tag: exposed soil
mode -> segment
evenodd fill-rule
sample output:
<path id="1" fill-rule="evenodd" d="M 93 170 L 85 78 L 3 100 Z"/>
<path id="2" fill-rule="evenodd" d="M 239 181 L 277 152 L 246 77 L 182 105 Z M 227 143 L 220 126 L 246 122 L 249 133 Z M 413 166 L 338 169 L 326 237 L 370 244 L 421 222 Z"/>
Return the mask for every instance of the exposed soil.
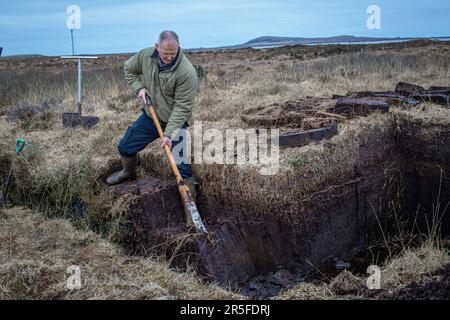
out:
<path id="1" fill-rule="evenodd" d="M 241 293 L 249 297 L 256 299 L 266 299 L 280 294 L 285 291 L 295 287 L 299 283 L 306 282 L 319 285 L 323 283 L 327 283 L 331 285 L 336 295 L 356 294 L 367 291 L 361 279 L 356 277 L 367 278 L 367 267 L 372 264 L 382 264 L 389 256 L 389 250 L 381 243 L 367 248 L 353 257 L 344 260 L 334 257 L 325 261 L 316 269 L 309 274 L 305 274 L 298 270 L 289 271 L 284 269 L 255 277 L 240 286 Z M 351 275 L 346 275 L 347 279 L 342 279 L 342 271 L 349 271 Z M 391 248 L 391 254 L 395 255 L 397 249 Z M 347 277 L 354 277 L 353 281 Z"/>
<path id="2" fill-rule="evenodd" d="M 358 200 L 363 190 L 374 190 L 381 189 L 385 181 L 383 177 L 373 177 L 368 181 L 355 181 L 315 195 L 304 205 L 311 208 L 311 216 L 315 216 L 315 222 L 306 220 L 301 225 L 293 226 L 270 218 L 260 219 L 226 212 L 203 215 L 210 232 L 209 237 L 191 236 L 185 228 L 175 185 L 147 179 L 123 184 L 116 192 L 135 195 L 136 199 L 126 220 L 127 229 L 126 242 L 129 250 L 135 253 L 148 253 L 156 249 L 161 252 L 177 266 L 183 268 L 187 260 L 197 265 L 199 272 L 208 278 L 224 283 L 245 283 L 251 276 L 268 273 L 284 267 L 295 273 L 305 274 L 315 269 L 311 264 L 331 256 L 346 257 L 363 249 L 366 239 L 376 239 L 375 218 L 369 214 L 369 208 L 358 205 Z M 313 210 L 312 206 L 319 204 L 323 205 Z M 200 207 L 200 211 L 206 213 L 205 208 Z M 314 262 L 307 263 L 305 258 Z M 380 194 L 372 195 L 373 199 Z"/>
<path id="3" fill-rule="evenodd" d="M 429 174 L 427 165 L 416 168 L 423 174 L 424 184 L 418 184 L 416 176 L 410 177 L 411 160 L 416 152 L 427 159 L 428 164 L 438 163 L 449 166 L 448 160 L 442 161 L 442 152 L 433 154 L 434 147 L 430 140 L 426 146 L 427 153 L 418 143 L 418 137 L 412 139 L 410 135 L 415 131 L 407 130 L 387 135 L 376 145 L 360 146 L 361 161 L 356 172 L 358 176 L 344 184 L 333 186 L 304 198 L 303 207 L 307 213 L 298 223 L 292 224 L 270 217 L 261 217 L 242 207 L 217 207 L 212 211 L 208 206 L 209 200 L 200 194 L 199 209 L 210 232 L 208 237 L 194 236 L 184 226 L 184 218 L 174 182 L 166 182 L 147 177 L 125 183 L 115 188 L 117 195 L 133 195 L 135 198 L 127 216 L 125 242 L 130 253 L 139 254 L 162 253 L 177 268 L 185 269 L 188 263 L 196 266 L 198 273 L 206 278 L 224 284 L 235 284 L 242 289 L 243 293 L 255 298 L 263 298 L 275 295 L 281 291 L 303 280 L 304 276 L 326 265 L 327 261 L 348 260 L 364 250 L 367 245 L 379 239 L 380 225 L 387 231 L 392 220 L 390 204 L 396 195 L 392 190 L 399 186 L 387 184 L 387 178 L 404 172 L 406 189 L 426 187 L 430 189 L 421 197 L 413 199 L 406 194 L 409 204 L 406 208 L 420 204 L 426 211 L 436 200 L 430 194 L 437 194 L 438 176 Z M 417 150 L 405 149 L 405 143 L 398 147 L 398 141 L 402 142 L 405 135 L 416 144 Z M 439 145 L 448 143 L 450 136 L 444 132 L 441 140 L 435 140 Z M 449 190 L 450 182 L 444 181 L 442 192 Z M 378 214 L 373 213 L 375 205 Z M 419 220 L 418 225 L 425 227 Z M 444 194 L 442 200 L 448 199 Z M 350 264 L 355 266 L 355 260 Z"/>
<path id="4" fill-rule="evenodd" d="M 242 120 L 250 126 L 254 127 L 259 126 L 266 128 L 278 128 L 282 127 L 295 128 L 300 128 L 304 130 L 326 127 L 330 125 L 333 120 L 342 120 L 346 118 L 325 112 L 329 108 L 335 105 L 335 99 L 326 98 L 308 97 L 309 98 L 300 99 L 296 101 L 290 101 L 283 103 L 276 103 L 266 106 L 261 106 L 244 110 L 242 116 Z"/>

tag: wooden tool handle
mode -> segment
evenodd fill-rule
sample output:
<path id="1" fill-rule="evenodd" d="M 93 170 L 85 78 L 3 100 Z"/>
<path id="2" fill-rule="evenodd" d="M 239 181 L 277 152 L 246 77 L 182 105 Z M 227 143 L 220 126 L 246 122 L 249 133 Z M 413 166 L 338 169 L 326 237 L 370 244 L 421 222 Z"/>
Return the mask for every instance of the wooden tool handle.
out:
<path id="1" fill-rule="evenodd" d="M 176 177 L 176 181 L 179 182 L 183 180 L 176 165 L 175 161 L 172 154 L 171 150 L 168 145 L 165 145 L 165 151 L 169 161 L 171 167 Z M 147 104 L 150 113 L 154 123 L 155 123 L 158 133 L 162 141 L 164 137 L 162 129 L 158 118 L 154 108 L 151 104 Z"/>
<path id="2" fill-rule="evenodd" d="M 189 226 L 193 225 L 198 233 L 203 234 L 207 234 L 208 232 L 205 227 L 202 221 L 194 200 L 188 187 L 181 176 L 174 160 L 171 150 L 168 145 L 165 145 L 166 154 L 173 172 L 174 172 L 178 186 L 179 192 L 184 204 L 187 224 Z M 150 97 L 146 96 L 146 106 L 147 106 L 152 119 L 156 126 L 159 135 L 162 141 L 164 138 L 163 132 L 158 118 L 155 110 L 151 102 Z"/>

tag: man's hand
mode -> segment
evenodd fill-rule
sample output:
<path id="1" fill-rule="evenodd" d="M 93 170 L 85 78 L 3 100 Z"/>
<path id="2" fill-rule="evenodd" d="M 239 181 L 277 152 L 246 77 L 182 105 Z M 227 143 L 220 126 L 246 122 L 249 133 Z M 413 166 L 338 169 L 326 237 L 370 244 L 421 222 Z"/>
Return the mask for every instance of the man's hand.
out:
<path id="1" fill-rule="evenodd" d="M 170 150 L 172 145 L 172 140 L 168 137 L 164 137 L 162 142 L 161 146 L 163 149 L 165 145 L 168 145 Z"/>
<path id="2" fill-rule="evenodd" d="M 145 88 L 143 88 L 138 91 L 138 99 L 140 99 L 146 104 L 147 104 L 146 97 L 146 95 L 150 96 L 150 95 L 147 89 Z"/>

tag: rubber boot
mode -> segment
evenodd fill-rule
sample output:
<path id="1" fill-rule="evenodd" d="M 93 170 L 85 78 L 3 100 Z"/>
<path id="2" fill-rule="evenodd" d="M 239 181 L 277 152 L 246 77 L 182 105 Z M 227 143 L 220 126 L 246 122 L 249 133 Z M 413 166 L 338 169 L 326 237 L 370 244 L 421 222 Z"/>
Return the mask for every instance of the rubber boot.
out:
<path id="1" fill-rule="evenodd" d="M 135 156 L 127 157 L 121 156 L 122 164 L 123 165 L 123 169 L 114 173 L 106 179 L 107 184 L 112 185 L 119 184 L 126 180 L 130 179 L 134 179 L 136 176 L 137 159 L 137 155 L 133 155 Z"/>

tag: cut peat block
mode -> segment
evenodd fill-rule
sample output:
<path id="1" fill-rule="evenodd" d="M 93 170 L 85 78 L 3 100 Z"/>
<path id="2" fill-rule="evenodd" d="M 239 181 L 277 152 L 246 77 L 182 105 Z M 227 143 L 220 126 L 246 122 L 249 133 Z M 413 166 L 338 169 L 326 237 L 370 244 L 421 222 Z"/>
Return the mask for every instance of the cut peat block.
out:
<path id="1" fill-rule="evenodd" d="M 338 125 L 334 124 L 327 128 L 321 128 L 299 132 L 283 134 L 279 136 L 279 146 L 284 147 L 296 147 L 303 146 L 311 142 L 316 141 L 320 141 L 335 135 L 337 134 L 337 126 Z"/>
<path id="2" fill-rule="evenodd" d="M 430 102 L 446 106 L 450 108 L 450 87 L 444 87 L 432 86 L 427 90 L 423 87 L 411 84 L 401 82 L 396 85 L 395 92 L 406 96 L 413 99 L 420 101 Z"/>
<path id="3" fill-rule="evenodd" d="M 438 104 L 445 106 L 450 107 L 450 95 L 443 94 L 439 93 L 426 92 L 424 93 L 412 95 L 412 98 L 423 101 L 428 102 L 430 102 Z"/>
<path id="4" fill-rule="evenodd" d="M 362 91 L 360 92 L 349 92 L 347 95 L 348 98 L 369 98 L 376 99 L 380 101 L 383 101 L 389 104 L 396 105 L 405 105 L 416 106 L 420 104 L 420 101 L 410 98 L 404 96 L 395 92 L 391 91 L 381 91 L 377 92 L 369 91 Z"/>
<path id="5" fill-rule="evenodd" d="M 399 82 L 396 86 L 395 91 L 397 93 L 405 96 L 409 96 L 424 92 L 427 90 L 423 87 L 416 85 L 403 82 Z"/>
<path id="6" fill-rule="evenodd" d="M 450 95 L 450 87 L 445 87 L 431 86 L 428 91 L 430 92 L 439 93 L 443 94 Z"/>
<path id="7" fill-rule="evenodd" d="M 335 107 L 327 110 L 333 112 L 340 114 L 353 115 L 364 116 L 374 111 L 388 112 L 390 108 L 389 104 L 383 101 L 372 100 L 366 99 L 344 98 L 338 98 L 336 102 Z"/>
<path id="8" fill-rule="evenodd" d="M 127 209 L 126 217 L 122 223 L 123 236 L 122 241 L 126 251 L 130 254 L 157 256 L 165 257 L 170 266 L 182 270 L 192 266 L 200 276 L 206 279 L 219 281 L 225 283 L 230 280 L 245 279 L 256 272 L 251 255 L 244 244 L 245 240 L 236 219 L 217 219 L 205 221 L 211 231 L 208 237 L 192 232 L 186 227 L 183 211 L 176 184 L 171 182 L 165 182 L 151 177 L 148 177 L 122 183 L 113 190 L 117 197 L 134 197 L 136 201 L 132 201 Z M 258 254 L 263 254 L 264 250 L 258 247 Z"/>
<path id="9" fill-rule="evenodd" d="M 121 225 L 121 241 L 129 254 L 159 256 L 165 258 L 171 266 L 182 269 L 189 265 L 194 266 L 199 274 L 207 276 L 212 272 L 208 268 L 210 253 L 214 248 L 205 236 L 197 234 L 186 226 L 184 211 L 180 198 L 177 185 L 174 181 L 167 182 L 151 177 L 145 177 L 122 183 L 114 188 L 114 194 L 119 198 L 128 198 L 132 199 L 126 206 L 126 213 Z"/>
<path id="10" fill-rule="evenodd" d="M 115 187 L 114 192 L 117 197 L 126 196 L 134 198 L 131 205 L 128 218 L 138 230 L 143 228 L 149 230 L 164 227 L 173 227 L 180 224 L 184 224 L 184 217 L 182 208 L 182 204 L 179 197 L 177 186 L 175 182 L 171 183 L 150 177 L 146 177 L 124 182 Z"/>

